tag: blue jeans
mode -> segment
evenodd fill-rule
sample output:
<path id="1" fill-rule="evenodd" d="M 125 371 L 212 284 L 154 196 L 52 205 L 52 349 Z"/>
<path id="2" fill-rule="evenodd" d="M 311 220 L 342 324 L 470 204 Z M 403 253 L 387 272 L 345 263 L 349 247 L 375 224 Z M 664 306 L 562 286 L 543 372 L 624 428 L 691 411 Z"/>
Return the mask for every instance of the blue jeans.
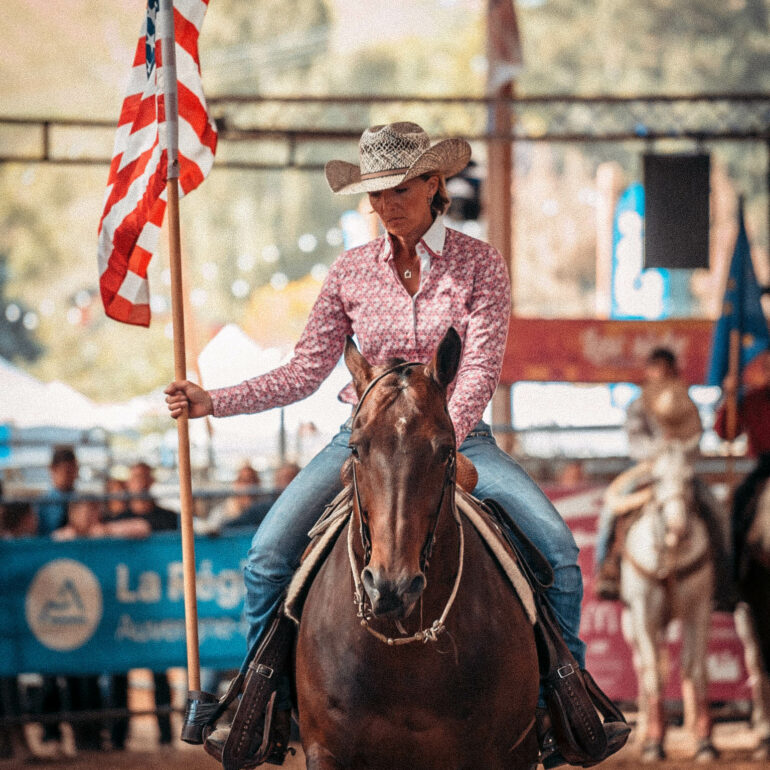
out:
<path id="1" fill-rule="evenodd" d="M 251 653 L 274 613 L 308 543 L 307 533 L 320 516 L 325 506 L 342 488 L 339 471 L 350 452 L 348 446 L 350 429 L 347 422 L 332 440 L 293 480 L 276 501 L 254 535 L 245 570 L 246 595 L 245 613 L 249 628 L 247 639 Z M 559 514 L 540 489 L 511 457 L 499 449 L 487 425 L 481 422 L 466 438 L 459 450 L 476 465 L 479 479 L 473 494 L 479 498 L 493 497 L 514 518 L 521 529 L 544 554 L 554 568 L 554 582 L 548 594 L 566 643 L 580 665 L 584 666 L 585 646 L 578 636 L 583 588 L 581 572 L 577 564 L 578 549 L 571 532 Z"/>

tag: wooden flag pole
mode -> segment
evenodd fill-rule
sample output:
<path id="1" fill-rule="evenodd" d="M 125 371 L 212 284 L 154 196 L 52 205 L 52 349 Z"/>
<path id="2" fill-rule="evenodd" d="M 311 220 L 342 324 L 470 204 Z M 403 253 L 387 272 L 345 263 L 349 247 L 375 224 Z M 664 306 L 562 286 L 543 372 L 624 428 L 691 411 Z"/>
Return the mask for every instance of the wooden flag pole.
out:
<path id="1" fill-rule="evenodd" d="M 173 0 L 161 0 L 159 27 L 162 31 L 162 70 L 168 167 L 166 192 L 167 196 L 169 251 L 171 282 L 172 318 L 175 380 L 186 380 L 186 361 L 180 224 L 179 217 L 178 105 L 173 10 Z M 182 554 L 187 660 L 188 690 L 200 691 L 200 672 L 193 514 L 188 414 L 184 412 L 177 420 L 178 444 L 178 466 L 180 493 Z"/>
<path id="2" fill-rule="evenodd" d="M 188 416 L 185 412 L 177 418 L 178 446 L 178 464 L 181 511 L 181 530 L 188 682 L 188 690 L 200 690 L 200 670 L 196 586 L 196 572 L 193 518 L 193 507 Z M 186 360 L 182 282 L 181 246 L 179 216 L 178 179 L 167 180 L 169 247 L 171 282 L 173 339 L 174 357 L 174 380 L 186 380 Z"/>

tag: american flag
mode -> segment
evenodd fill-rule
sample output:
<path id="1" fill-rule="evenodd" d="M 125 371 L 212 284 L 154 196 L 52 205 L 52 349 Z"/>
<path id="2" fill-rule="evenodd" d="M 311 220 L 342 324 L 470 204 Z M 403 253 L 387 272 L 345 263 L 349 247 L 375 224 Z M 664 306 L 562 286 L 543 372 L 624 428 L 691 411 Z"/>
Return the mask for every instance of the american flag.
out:
<path id="1" fill-rule="evenodd" d="M 147 267 L 157 245 L 166 206 L 166 188 L 168 161 L 164 103 L 161 40 L 155 36 L 160 0 L 148 0 L 146 18 L 138 41 L 126 97 L 121 110 L 98 237 L 98 261 L 102 299 L 107 316 L 126 323 L 148 326 L 150 321 L 150 296 L 147 278 Z M 217 140 L 216 129 L 207 112 L 200 75 L 198 39 L 209 0 L 174 0 L 174 17 L 179 113 L 179 186 L 181 197 L 199 185 L 212 167 Z"/>

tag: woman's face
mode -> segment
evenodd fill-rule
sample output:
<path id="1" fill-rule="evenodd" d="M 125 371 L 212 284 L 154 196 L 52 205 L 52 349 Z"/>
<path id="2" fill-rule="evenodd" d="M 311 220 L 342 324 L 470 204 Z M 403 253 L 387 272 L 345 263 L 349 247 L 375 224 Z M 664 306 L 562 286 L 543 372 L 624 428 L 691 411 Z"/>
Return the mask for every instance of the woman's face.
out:
<path id="1" fill-rule="evenodd" d="M 426 180 L 420 177 L 408 181 L 386 190 L 369 193 L 369 201 L 388 233 L 397 237 L 407 237 L 411 235 L 421 235 L 429 228 L 432 221 L 430 203 L 438 187 L 438 177 L 432 176 Z"/>

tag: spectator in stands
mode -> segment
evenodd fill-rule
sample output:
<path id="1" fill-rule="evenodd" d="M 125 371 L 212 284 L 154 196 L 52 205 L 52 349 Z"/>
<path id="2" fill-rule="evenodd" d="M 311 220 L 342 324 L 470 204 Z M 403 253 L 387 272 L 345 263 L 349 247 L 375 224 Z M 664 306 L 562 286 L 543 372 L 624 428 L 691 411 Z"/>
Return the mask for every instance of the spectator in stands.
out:
<path id="1" fill-rule="evenodd" d="M 14 676 L 0 677 L 0 759 L 14 759 L 23 761 L 29 758 L 31 754 L 21 724 L 2 725 L 2 718 L 7 717 L 18 717 L 22 712 L 22 708 L 18 678 Z M 20 537 L 35 536 L 37 528 L 37 520 L 29 505 L 20 503 L 8 503 L 4 501 L 2 483 L 0 483 L 0 540 L 8 540 Z"/>
<path id="2" fill-rule="evenodd" d="M 159 506 L 150 493 L 154 480 L 153 468 L 145 462 L 138 462 L 131 466 L 127 483 L 128 490 L 131 495 L 128 513 L 115 518 L 119 521 L 134 517 L 140 517 L 148 523 L 152 533 L 179 529 L 179 516 L 174 512 Z M 153 672 L 156 709 L 170 709 L 171 695 L 169 683 L 166 671 Z M 170 714 L 168 712 L 157 715 L 160 745 L 169 745 L 172 740 Z"/>
<path id="3" fill-rule="evenodd" d="M 128 490 L 126 480 L 110 477 L 105 484 L 105 493 L 111 497 L 107 500 L 105 520 L 115 519 L 128 512 L 128 500 L 126 497 Z"/>
<path id="4" fill-rule="evenodd" d="M 38 523 L 37 516 L 28 503 L 2 502 L 2 492 L 0 488 L 0 539 L 14 539 L 22 537 L 31 537 L 37 535 Z"/>
<path id="5" fill-rule="evenodd" d="M 274 489 L 279 493 L 286 489 L 293 479 L 297 476 L 301 469 L 297 463 L 287 461 L 277 468 L 274 475 Z"/>
<path id="6" fill-rule="evenodd" d="M 37 527 L 37 535 L 47 536 L 66 523 L 69 503 L 75 492 L 75 485 L 79 472 L 79 465 L 73 448 L 68 446 L 59 446 L 54 448 L 49 468 L 50 482 L 43 499 L 36 507 Z M 56 676 L 45 675 L 42 680 L 37 711 L 42 715 L 56 714 L 64 710 L 61 690 Z M 55 721 L 44 721 L 42 739 L 45 744 L 60 744 L 62 736 L 60 723 Z"/>
<path id="7" fill-rule="evenodd" d="M 148 521 L 153 532 L 176 530 L 179 525 L 179 517 L 177 513 L 158 505 L 156 501 L 150 493 L 151 488 L 154 482 L 154 473 L 152 467 L 145 462 L 138 462 L 131 466 L 127 483 L 127 489 L 131 496 L 128 516 L 140 516 Z M 125 515 L 117 518 L 126 518 Z"/>
<path id="8" fill-rule="evenodd" d="M 260 477 L 258 472 L 248 464 L 244 464 L 238 471 L 233 484 L 234 494 L 212 509 L 206 519 L 194 519 L 195 532 L 202 534 L 213 534 L 219 532 L 231 522 L 239 518 L 242 513 L 251 505 L 257 501 L 257 491 L 260 484 Z"/>
<path id="9" fill-rule="evenodd" d="M 150 523 L 143 518 L 136 516 L 129 516 L 110 521 L 104 521 L 104 508 L 100 500 L 95 497 L 83 497 L 72 501 L 69 506 L 67 523 L 53 532 L 51 536 L 56 540 L 70 540 L 80 538 L 109 537 L 147 537 L 151 532 Z"/>
<path id="10" fill-rule="evenodd" d="M 128 489 L 126 481 L 115 477 L 110 477 L 107 481 L 105 487 L 106 494 L 112 496 L 106 504 L 105 524 L 134 523 L 146 528 L 148 534 L 150 526 L 146 520 L 130 513 L 127 499 Z M 108 690 L 108 708 L 128 710 L 128 672 L 120 672 L 109 675 Z M 113 750 L 120 751 L 125 749 L 129 726 L 129 719 L 125 717 L 112 719 L 110 726 L 110 740 Z"/>
<path id="11" fill-rule="evenodd" d="M 61 446 L 54 449 L 49 469 L 50 477 L 50 482 L 43 501 L 37 506 L 38 526 L 38 535 L 46 536 L 66 523 L 68 505 L 74 494 L 75 486 L 79 472 L 79 466 L 74 450 L 70 447 Z"/>

